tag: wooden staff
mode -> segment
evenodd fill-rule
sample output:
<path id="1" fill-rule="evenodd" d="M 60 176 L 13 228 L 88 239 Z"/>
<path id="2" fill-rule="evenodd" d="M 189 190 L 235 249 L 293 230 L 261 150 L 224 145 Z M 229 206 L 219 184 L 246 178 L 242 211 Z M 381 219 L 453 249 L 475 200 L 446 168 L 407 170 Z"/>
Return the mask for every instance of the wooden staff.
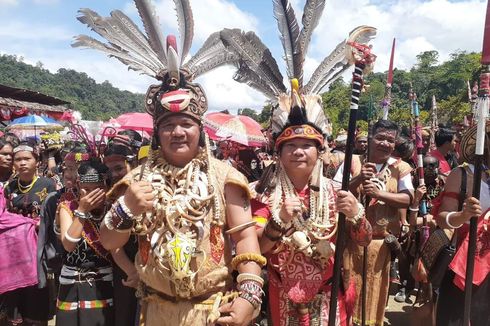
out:
<path id="1" fill-rule="evenodd" d="M 474 173 L 473 182 L 473 189 L 472 196 L 478 199 L 480 198 L 481 177 L 483 168 L 483 161 L 486 133 L 486 121 L 489 113 L 490 75 L 490 2 L 487 2 L 487 7 L 483 43 L 482 56 L 481 60 L 482 68 L 482 72 L 480 76 L 480 83 L 478 105 L 476 114 L 477 124 L 477 131 L 475 151 Z M 473 284 L 474 262 L 476 249 L 477 229 L 478 216 L 474 216 L 470 218 L 469 239 L 466 271 L 465 280 L 465 296 L 464 305 L 463 326 L 470 326 L 472 290 Z"/>
<path id="2" fill-rule="evenodd" d="M 342 183 L 342 190 L 349 191 L 350 174 L 354 144 L 359 100 L 363 85 L 363 72 L 366 67 L 374 63 L 375 57 L 370 51 L 368 46 L 351 42 L 347 42 L 352 48 L 352 56 L 355 61 L 355 68 L 353 75 L 349 120 L 348 131 L 347 144 L 345 156 Z M 336 246 L 334 262 L 333 279 L 329 310 L 329 326 L 335 326 L 336 324 L 338 293 L 339 289 L 342 260 L 346 237 L 345 214 L 339 213 L 338 226 Z"/>
<path id="3" fill-rule="evenodd" d="M 411 87 L 410 92 L 410 96 L 413 118 L 414 116 L 414 128 L 413 132 L 415 137 L 414 138 L 417 156 L 416 155 L 417 169 L 417 174 L 419 182 L 419 185 L 425 185 L 424 173 L 423 164 L 423 148 L 424 150 L 422 135 L 422 127 L 420 121 L 420 112 L 417 100 L 416 94 Z M 422 236 L 420 247 L 424 245 L 429 236 L 429 228 L 427 224 L 426 217 L 427 213 L 427 206 L 426 199 L 424 198 L 420 201 L 419 208 L 419 214 L 423 217 Z"/>

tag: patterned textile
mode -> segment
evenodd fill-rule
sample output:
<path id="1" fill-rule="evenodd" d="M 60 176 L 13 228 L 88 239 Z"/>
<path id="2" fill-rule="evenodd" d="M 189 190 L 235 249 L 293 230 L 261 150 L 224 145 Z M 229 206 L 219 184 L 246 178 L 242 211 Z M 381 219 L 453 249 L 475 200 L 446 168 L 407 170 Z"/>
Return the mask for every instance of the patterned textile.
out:
<path id="1" fill-rule="evenodd" d="M 276 244 L 276 246 L 267 257 L 268 261 L 269 289 L 269 305 L 273 325 L 288 326 L 302 325 L 302 319 L 307 318 L 310 325 L 328 325 L 328 316 L 330 292 L 329 282 L 333 273 L 333 258 L 331 257 L 326 266 L 320 266 L 319 262 L 310 257 L 305 256 L 302 252 L 295 251 L 291 257 L 291 252 L 285 247 L 277 248 L 281 244 Z M 252 199 L 252 212 L 255 219 L 271 219 L 271 212 L 268 203 L 270 199 L 265 196 Z M 336 325 L 347 325 L 347 315 L 345 309 L 345 297 L 340 292 Z M 336 196 L 331 181 L 327 180 L 326 185 L 328 194 L 329 210 L 330 214 L 336 214 L 335 204 Z M 305 207 L 308 207 L 310 189 L 306 189 L 298 194 L 299 198 L 305 203 Z M 297 309 L 307 307 L 309 317 L 300 316 Z"/>
<path id="2" fill-rule="evenodd" d="M 384 237 L 389 233 L 396 235 L 400 233 L 401 227 L 400 213 L 398 209 L 389 206 L 379 201 L 372 201 L 366 212 L 366 217 L 373 227 L 373 239 L 368 247 L 367 274 L 366 325 L 383 325 L 386 301 L 388 296 L 390 261 L 390 252 L 387 246 L 384 242 Z M 363 264 L 362 255 L 363 252 L 362 247 L 349 242 L 344 253 L 344 284 L 349 284 L 354 283 L 356 286 L 357 300 L 354 309 L 353 319 L 355 324 L 359 324 L 361 319 L 361 304 L 362 268 Z M 385 179 L 386 191 L 393 193 L 398 193 L 398 180 L 410 173 L 412 168 L 406 163 L 398 159 L 385 167 L 384 172 L 385 176 L 380 174 L 379 179 Z M 362 166 L 361 161 L 359 156 L 353 156 L 352 165 L 352 177 L 359 175 Z"/>

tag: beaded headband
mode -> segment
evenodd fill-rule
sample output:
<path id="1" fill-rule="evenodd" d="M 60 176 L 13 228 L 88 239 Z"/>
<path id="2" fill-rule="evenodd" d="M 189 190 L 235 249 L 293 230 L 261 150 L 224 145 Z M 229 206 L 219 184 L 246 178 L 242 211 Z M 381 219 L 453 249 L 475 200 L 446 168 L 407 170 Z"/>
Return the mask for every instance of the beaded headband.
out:
<path id="1" fill-rule="evenodd" d="M 88 174 L 80 175 L 79 178 L 79 182 L 82 183 L 102 183 L 106 181 L 106 178 L 104 174 L 94 173 L 90 173 Z"/>
<path id="2" fill-rule="evenodd" d="M 280 146 L 281 144 L 289 140 L 298 138 L 307 139 L 311 139 L 317 141 L 322 147 L 324 144 L 324 139 L 323 135 L 318 132 L 315 128 L 306 124 L 302 124 L 304 125 L 291 126 L 287 128 L 278 136 L 276 140 L 275 145 L 276 151 Z"/>
<path id="3" fill-rule="evenodd" d="M 21 151 L 26 151 L 34 153 L 35 151 L 35 150 L 32 146 L 26 145 L 19 145 L 13 149 L 13 154 L 14 154 Z"/>

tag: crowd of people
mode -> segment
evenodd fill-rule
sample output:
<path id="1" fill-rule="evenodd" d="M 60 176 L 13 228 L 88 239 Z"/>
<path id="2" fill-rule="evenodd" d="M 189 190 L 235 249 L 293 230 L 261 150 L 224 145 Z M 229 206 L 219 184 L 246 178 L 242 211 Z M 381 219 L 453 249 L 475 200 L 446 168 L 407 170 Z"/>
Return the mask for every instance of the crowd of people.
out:
<path id="1" fill-rule="evenodd" d="M 198 119 L 185 113 L 167 113 L 156 129 L 158 148 L 134 130 L 121 131 L 96 150 L 94 145 L 78 140 L 38 144 L 19 140 L 13 133 L 0 138 L 1 218 L 0 248 L 4 259 L 1 289 L 1 325 L 44 325 L 56 315 L 56 325 L 113 325 L 160 324 L 160 318 L 168 318 L 168 325 L 213 324 L 246 325 L 253 319 L 263 325 L 304 325 L 305 320 L 326 322 L 330 293 L 338 213 L 343 212 L 348 218 L 348 241 L 343 257 L 342 287 L 337 317 L 341 325 L 361 325 L 361 314 L 365 313 L 366 325 L 383 325 L 389 291 L 395 289 L 395 300 L 423 306 L 426 325 L 460 325 L 463 314 L 465 256 L 469 217 L 480 216 L 478 246 L 481 259 L 477 260 L 473 294 L 472 325 L 489 325 L 488 238 L 488 176 L 484 173 L 480 200 L 471 197 L 474 142 L 442 125 L 435 134 L 435 144 L 430 144 L 427 132 L 424 138 L 424 184 L 420 184 L 415 171 L 413 141 L 391 121 L 381 120 L 373 125 L 370 134 L 357 131 L 349 192 L 339 190 L 343 171 L 344 146 L 342 136 L 329 144 L 305 116 L 291 117 L 265 148 L 251 148 L 229 141 L 208 141 Z M 422 262 L 427 238 L 435 229 L 451 230 L 457 238 L 456 256 L 439 283 L 433 285 Z M 366 305 L 362 313 L 361 294 L 364 281 L 366 289 Z M 425 213 L 419 209 L 422 201 L 428 206 Z"/>
<path id="2" fill-rule="evenodd" d="M 395 289 L 395 301 L 413 302 L 426 313 L 417 317 L 413 324 L 448 326 L 463 325 L 469 219 L 479 217 L 474 268 L 470 317 L 472 326 L 490 326 L 490 250 L 489 221 L 490 171 L 483 173 L 479 200 L 472 196 L 477 124 L 461 133 L 444 126 L 424 131 L 424 179 L 415 171 L 414 136 L 389 120 L 373 121 L 369 131 L 356 131 L 355 156 L 348 155 L 348 132 L 339 132 L 334 139 L 319 92 L 354 63 L 351 107 L 355 110 L 363 85 L 362 74 L 371 71 L 375 58 L 367 42 L 376 34 L 375 28 L 363 25 L 354 29 L 340 51 L 336 48 L 324 68 L 303 85 L 303 65 L 312 32 L 324 6 L 307 2 L 310 19 L 303 19 L 301 33 L 288 1 L 274 1 L 275 14 L 280 26 L 299 32 L 288 48 L 283 40 L 290 90 L 283 83 L 283 77 L 269 50 L 254 33 L 229 28 L 212 34 L 197 54 L 185 63 L 192 40 L 193 17 L 188 2 L 181 3 L 177 11 L 183 46 L 178 47 L 174 36 L 169 35 L 164 45 L 159 25 L 149 1 L 135 1 L 147 35 L 119 10 L 104 18 L 89 9 L 81 9 L 78 19 L 109 42 L 104 44 L 88 36 L 79 36 L 73 46 L 88 46 L 106 52 L 131 68 L 154 77 L 159 82 L 149 87 L 143 105 L 153 119 L 153 132 L 149 140 L 132 130 L 122 131 L 98 143 L 76 133 L 68 142 L 57 141 L 58 137 L 44 136 L 42 144 L 21 141 L 9 133 L 0 139 L 0 325 L 46 325 L 54 316 L 57 325 L 91 326 L 96 325 L 211 325 L 244 326 L 253 324 L 281 326 L 338 325 L 383 325 L 390 288 Z M 209 104 L 203 88 L 193 79 L 213 68 L 231 62 L 240 67 L 233 78 L 262 92 L 273 104 L 265 147 L 251 148 L 226 140 L 210 142 L 202 123 Z M 488 137 L 483 166 L 488 167 L 490 156 Z M 341 180 L 349 181 L 348 190 L 341 190 Z M 485 131 L 490 137 L 490 122 Z"/>

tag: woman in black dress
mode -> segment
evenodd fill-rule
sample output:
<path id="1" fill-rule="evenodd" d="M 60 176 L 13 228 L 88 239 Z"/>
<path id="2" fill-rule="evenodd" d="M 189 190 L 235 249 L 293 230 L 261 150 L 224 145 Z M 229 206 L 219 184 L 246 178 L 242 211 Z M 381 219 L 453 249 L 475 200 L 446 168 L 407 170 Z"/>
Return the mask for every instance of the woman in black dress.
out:
<path id="1" fill-rule="evenodd" d="M 113 282 L 112 262 L 110 253 L 103 248 L 99 240 L 99 224 L 106 211 L 107 174 L 109 170 L 100 161 L 93 159 L 81 164 L 78 170 L 78 180 L 79 196 L 77 200 L 61 202 L 59 206 L 60 230 L 62 245 L 67 252 L 64 258 L 60 278 L 60 285 L 57 304 L 56 325 L 92 326 L 114 325 L 113 292 Z"/>

